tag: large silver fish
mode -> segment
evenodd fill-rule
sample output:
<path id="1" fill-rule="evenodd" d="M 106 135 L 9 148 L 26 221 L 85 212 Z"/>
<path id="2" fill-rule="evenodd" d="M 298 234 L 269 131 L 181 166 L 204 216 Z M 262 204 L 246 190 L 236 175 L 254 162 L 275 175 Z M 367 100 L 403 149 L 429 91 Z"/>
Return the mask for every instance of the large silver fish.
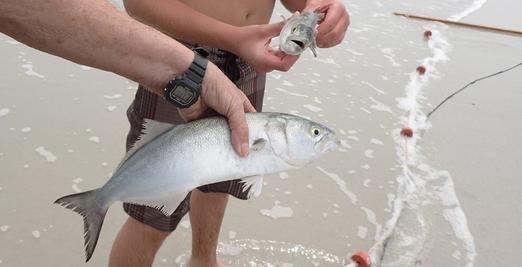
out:
<path id="1" fill-rule="evenodd" d="M 100 188 L 85 192 L 62 197 L 54 202 L 83 215 L 86 261 L 90 259 L 94 251 L 107 210 L 114 202 L 119 201 L 145 205 L 158 209 L 166 215 L 171 215 L 190 191 L 202 185 L 242 178 L 244 190 L 250 189 L 249 196 L 259 196 L 262 186 L 262 175 L 303 167 L 328 151 L 334 149 L 338 143 L 332 130 L 315 122 L 293 115 L 277 113 L 248 113 L 246 116 L 249 129 L 250 153 L 247 157 L 240 157 L 233 150 L 230 139 L 230 130 L 226 120 L 221 117 L 213 117 L 175 126 L 154 121 L 146 121 L 142 137 L 126 155 L 111 178 Z"/>
<path id="2" fill-rule="evenodd" d="M 324 17 L 324 13 L 306 11 L 298 15 L 294 15 L 288 19 L 286 21 L 280 33 L 280 49 L 287 54 L 292 55 L 300 55 L 305 49 L 309 47 L 315 57 L 317 57 L 315 35 L 316 37 L 316 26 Z"/>

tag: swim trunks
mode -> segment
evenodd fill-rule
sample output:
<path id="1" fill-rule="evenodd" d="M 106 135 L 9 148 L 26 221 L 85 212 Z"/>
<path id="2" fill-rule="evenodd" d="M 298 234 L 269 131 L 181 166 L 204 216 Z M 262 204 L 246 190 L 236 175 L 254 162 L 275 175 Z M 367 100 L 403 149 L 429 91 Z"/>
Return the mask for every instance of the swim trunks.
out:
<path id="1" fill-rule="evenodd" d="M 141 135 L 143 128 L 144 119 L 149 119 L 169 123 L 175 125 L 185 123 L 175 106 L 164 99 L 153 93 L 140 85 L 138 89 L 134 100 L 127 110 L 127 116 L 130 124 L 130 128 L 127 138 L 126 146 L 128 151 Z M 220 68 L 236 85 L 242 91 L 243 91 L 257 111 L 261 111 L 262 109 L 265 81 L 265 75 L 260 75 L 256 73 L 252 67 L 233 54 L 220 49 L 202 46 L 209 51 L 208 59 Z M 127 203 L 123 204 L 125 212 L 133 218 L 152 227 L 161 231 L 174 231 L 180 221 L 190 208 L 190 192 L 171 216 L 166 216 L 156 209 L 145 206 Z M 237 180 L 232 180 L 198 187 L 197 189 L 203 192 L 214 192 L 227 193 L 239 199 L 247 199 L 248 191 L 243 192 L 242 184 Z M 210 110 L 203 117 L 218 115 L 214 111 Z M 196 46 L 184 43 L 187 47 L 192 48 Z"/>

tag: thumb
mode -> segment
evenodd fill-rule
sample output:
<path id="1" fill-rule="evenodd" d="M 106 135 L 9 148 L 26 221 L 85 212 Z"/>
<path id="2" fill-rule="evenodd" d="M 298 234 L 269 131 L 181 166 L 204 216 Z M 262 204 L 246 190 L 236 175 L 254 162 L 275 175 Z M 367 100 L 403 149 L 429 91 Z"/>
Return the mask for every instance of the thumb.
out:
<path id="1" fill-rule="evenodd" d="M 279 36 L 280 33 L 283 27 L 284 27 L 285 21 L 280 21 L 282 22 L 278 22 L 269 24 L 268 23 L 265 27 L 266 34 L 270 36 L 271 37 Z"/>
<path id="2" fill-rule="evenodd" d="M 254 107 L 246 96 L 244 96 L 243 105 L 245 113 L 246 112 L 256 112 L 256 111 L 255 107 Z"/>

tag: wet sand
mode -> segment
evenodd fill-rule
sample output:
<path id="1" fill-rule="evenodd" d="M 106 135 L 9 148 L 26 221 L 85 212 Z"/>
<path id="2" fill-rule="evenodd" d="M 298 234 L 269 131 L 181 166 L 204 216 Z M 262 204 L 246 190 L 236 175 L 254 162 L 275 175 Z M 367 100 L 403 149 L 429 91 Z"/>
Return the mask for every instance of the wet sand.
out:
<path id="1" fill-rule="evenodd" d="M 521 177 L 519 167 L 522 162 L 522 123 L 522 114 L 518 100 L 522 98 L 522 68 L 520 67 L 509 72 L 478 82 L 450 100 L 432 118 L 433 127 L 425 137 L 425 141 L 430 147 L 430 162 L 447 170 L 454 178 L 456 190 L 468 220 L 468 224 L 474 237 L 477 251 L 476 266 L 514 266 L 519 264 L 522 238 L 522 230 L 518 226 L 522 224 L 522 209 L 519 191 Z M 442 99 L 455 90 L 477 78 L 488 75 L 522 62 L 522 38 L 482 31 L 470 31 L 456 28 L 448 32 L 449 37 L 454 43 L 451 59 L 451 67 L 443 79 L 437 81 L 436 88 L 442 89 L 441 93 L 431 92 L 428 96 L 432 103 L 437 99 Z M 481 9 L 467 17 L 463 21 L 522 30 L 522 20 L 505 8 L 515 2 L 504 1 L 488 1 Z"/>
<path id="2" fill-rule="evenodd" d="M 382 238 L 381 231 L 397 211 L 393 204 L 406 180 L 410 179 L 418 187 L 411 191 L 409 201 L 396 227 L 382 266 L 471 266 L 516 266 L 519 258 L 517 251 L 522 240 L 518 167 L 522 162 L 520 133 L 522 68 L 480 82 L 453 98 L 430 117 L 431 126 L 411 125 L 420 129 L 418 137 L 409 141 L 409 161 L 404 160 L 404 140 L 398 132 L 413 116 L 410 109 L 400 105 L 401 99 L 411 96 L 406 89 L 418 64 L 433 57 L 433 51 L 421 35 L 427 27 L 448 43 L 445 60 L 437 61 L 414 91 L 418 94 L 418 111 L 427 112 L 448 95 L 472 80 L 522 62 L 522 38 L 404 19 L 391 15 L 391 11 L 402 11 L 448 18 L 472 5 L 473 1 L 444 3 L 429 0 L 422 6 L 413 0 L 397 3 L 351 1 L 352 25 L 344 43 L 335 49 L 320 49 L 317 60 L 307 51 L 289 73 L 274 72 L 268 76 L 265 111 L 289 112 L 309 117 L 333 127 L 341 137 L 343 147 L 302 170 L 267 176 L 261 197 L 248 201 L 230 200 L 220 236 L 219 256 L 233 266 L 343 266 L 346 254 L 359 250 L 367 250 Z M 123 155 L 127 124 L 125 111 L 135 92 L 136 84 L 109 73 L 84 67 L 36 51 L 0 34 L 1 65 L 0 95 L 0 266 L 80 266 L 84 262 L 81 217 L 52 203 L 59 196 L 102 186 Z M 487 1 L 479 10 L 462 19 L 466 21 L 522 29 L 522 24 L 516 11 L 522 8 L 517 1 Z M 190 252 L 190 225 L 186 218 L 158 253 L 155 266 L 179 266 Z M 126 217 L 119 204 L 114 204 L 107 215 L 98 245 L 90 266 L 106 266 L 112 241 Z M 467 220 L 443 217 L 448 211 L 461 209 Z M 440 195 L 433 192 L 456 193 L 460 206 Z M 472 249 L 468 239 L 458 234 L 471 233 Z M 450 180 L 455 186 L 441 189 Z M 284 11 L 278 6 L 274 18 Z"/>

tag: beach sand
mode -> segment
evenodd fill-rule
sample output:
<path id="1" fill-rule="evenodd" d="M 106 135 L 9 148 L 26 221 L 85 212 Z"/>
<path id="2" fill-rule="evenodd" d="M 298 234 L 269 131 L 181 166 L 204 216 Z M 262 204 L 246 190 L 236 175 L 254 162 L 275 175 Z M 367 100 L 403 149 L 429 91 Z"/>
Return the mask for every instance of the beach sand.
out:
<path id="1" fill-rule="evenodd" d="M 264 110 L 292 113 L 308 117 L 334 128 L 342 141 L 342 148 L 301 170 L 267 176 L 261 197 L 247 201 L 230 199 L 220 235 L 219 257 L 232 266 L 342 266 L 349 263 L 344 259 L 354 251 L 369 249 L 383 240 L 388 240 L 381 266 L 517 266 L 519 259 L 522 216 L 519 166 L 522 162 L 522 104 L 522 67 L 477 83 L 449 100 L 424 123 L 424 115 L 447 96 L 473 80 L 522 62 L 522 38 L 396 17 L 391 12 L 400 11 L 445 18 L 469 13 L 461 21 L 522 30 L 521 3 L 513 0 L 489 1 L 394 1 L 347 1 L 352 17 L 352 24 L 344 42 L 336 48 L 319 50 L 316 60 L 307 50 L 289 73 L 269 73 Z M 125 139 L 128 128 L 125 112 L 135 92 L 136 84 L 113 74 L 85 67 L 37 51 L 0 34 L 1 65 L 0 95 L 0 266 L 83 266 L 83 226 L 80 216 L 51 203 L 60 196 L 99 187 L 106 181 L 123 156 Z M 187 216 L 159 252 L 154 266 L 180 266 L 190 253 L 190 224 Z M 126 218 L 118 202 L 107 214 L 95 254 L 87 266 L 106 266 L 113 239 Z M 398 134 L 404 125 L 414 128 L 414 138 L 406 139 Z M 420 63 L 428 66 L 426 74 L 420 78 L 414 71 Z M 427 42 L 422 35 L 427 28 L 433 31 L 433 38 Z M 273 19 L 287 13 L 278 5 Z M 475 12 L 464 12 L 474 6 L 478 8 Z"/>

